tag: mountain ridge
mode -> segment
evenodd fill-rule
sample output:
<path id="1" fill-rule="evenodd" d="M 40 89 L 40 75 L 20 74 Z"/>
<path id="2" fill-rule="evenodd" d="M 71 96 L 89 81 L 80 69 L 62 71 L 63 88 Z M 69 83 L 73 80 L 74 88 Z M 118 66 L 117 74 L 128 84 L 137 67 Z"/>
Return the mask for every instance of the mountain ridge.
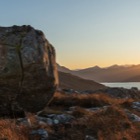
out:
<path id="1" fill-rule="evenodd" d="M 59 65 L 58 71 L 66 72 L 67 73 L 72 73 L 70 74 L 75 75 L 84 79 L 92 80 L 98 82 L 130 82 L 140 82 L 140 78 L 138 78 L 140 74 L 140 64 L 134 65 L 119 65 L 115 64 L 108 67 L 104 67 L 102 68 L 96 65 L 96 66 L 91 67 L 83 69 L 77 70 L 76 71 L 74 70 L 67 69 L 68 68 L 64 67 L 65 69 L 64 69 Z"/>

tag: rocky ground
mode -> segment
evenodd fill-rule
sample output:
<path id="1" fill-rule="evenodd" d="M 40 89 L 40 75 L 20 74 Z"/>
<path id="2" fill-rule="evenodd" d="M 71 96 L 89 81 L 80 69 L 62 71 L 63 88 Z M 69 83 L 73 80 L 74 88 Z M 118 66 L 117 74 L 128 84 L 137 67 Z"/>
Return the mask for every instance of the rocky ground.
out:
<path id="1" fill-rule="evenodd" d="M 25 111 L 25 117 L 21 118 L 7 119 L 1 118 L 0 123 L 0 136 L 1 140 L 139 140 L 140 136 L 140 98 L 135 96 L 130 98 L 130 94 L 128 97 L 116 98 L 118 97 L 112 97 L 108 94 L 104 93 L 78 93 L 74 91 L 70 90 L 60 91 L 56 92 L 52 101 L 45 109 L 35 114 L 30 113 Z"/>

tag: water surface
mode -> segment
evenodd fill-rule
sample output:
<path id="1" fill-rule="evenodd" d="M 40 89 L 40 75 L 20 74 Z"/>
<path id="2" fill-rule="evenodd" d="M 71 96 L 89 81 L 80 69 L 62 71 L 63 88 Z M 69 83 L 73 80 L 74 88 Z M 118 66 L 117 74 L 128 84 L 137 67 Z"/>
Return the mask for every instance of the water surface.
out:
<path id="1" fill-rule="evenodd" d="M 116 82 L 112 83 L 100 83 L 103 84 L 106 86 L 113 87 L 121 87 L 125 88 L 130 89 L 133 87 L 137 87 L 140 91 L 140 82 Z"/>

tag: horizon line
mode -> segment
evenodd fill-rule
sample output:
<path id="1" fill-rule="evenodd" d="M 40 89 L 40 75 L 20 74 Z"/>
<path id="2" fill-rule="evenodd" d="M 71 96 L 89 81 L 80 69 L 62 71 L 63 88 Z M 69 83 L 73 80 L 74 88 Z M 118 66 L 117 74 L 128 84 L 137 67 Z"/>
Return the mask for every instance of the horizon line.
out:
<path id="1" fill-rule="evenodd" d="M 70 70 L 75 70 L 73 71 L 78 70 L 79 70 L 91 68 L 98 67 L 99 68 L 103 68 L 101 69 L 106 68 L 118 66 L 122 66 L 127 67 L 136 66 L 140 65 L 140 63 L 138 64 L 114 64 L 106 66 L 102 66 L 96 65 L 83 68 L 78 68 L 72 69 L 66 66 L 62 65 L 58 63 L 57 63 L 59 66 L 64 67 Z"/>

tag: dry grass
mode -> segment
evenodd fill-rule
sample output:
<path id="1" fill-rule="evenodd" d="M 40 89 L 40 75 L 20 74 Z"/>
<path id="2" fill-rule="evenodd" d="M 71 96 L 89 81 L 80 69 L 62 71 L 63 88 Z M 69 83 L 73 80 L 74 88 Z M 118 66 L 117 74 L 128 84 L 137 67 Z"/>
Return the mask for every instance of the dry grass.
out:
<path id="1" fill-rule="evenodd" d="M 46 132 L 52 133 L 53 131 L 50 126 L 49 126 L 46 124 L 39 124 L 34 115 L 34 114 L 29 113 L 27 114 L 26 114 L 29 120 L 29 124 L 24 125 L 22 124 L 17 124 L 16 121 L 17 120 L 11 119 L 12 120 L 8 119 L 1 119 L 0 122 L 0 140 L 39 140 L 42 138 L 38 135 L 31 135 L 32 130 L 37 130 L 41 128 L 45 129 L 46 130 L 48 131 Z"/>
<path id="2" fill-rule="evenodd" d="M 129 106 L 133 100 L 134 99 L 121 99 L 113 98 L 108 95 L 100 93 L 98 94 L 66 94 L 58 92 L 56 93 L 55 93 L 54 97 L 50 105 L 51 106 L 56 106 L 69 107 L 73 106 L 90 107 L 100 107 L 108 105 L 116 105 L 114 104 L 118 105 L 122 104 L 124 106 Z"/>
<path id="3" fill-rule="evenodd" d="M 64 140 L 84 140 L 86 135 L 89 135 L 94 137 L 99 140 L 139 140 L 140 136 L 139 126 L 137 123 L 137 125 L 131 122 L 128 119 L 125 113 L 122 109 L 118 107 L 112 106 L 105 110 L 102 110 L 95 113 L 87 113 L 87 111 L 84 112 L 84 109 L 78 108 L 80 109 L 73 113 L 77 117 L 78 117 L 71 125 L 71 127 L 67 128 L 65 128 L 65 131 L 61 132 L 62 131 L 56 132 L 60 135 L 61 135 L 65 136 Z"/>
<path id="4" fill-rule="evenodd" d="M 0 140 L 27 140 L 28 138 L 28 136 L 29 128 L 25 127 L 26 126 L 18 126 L 11 120 L 7 119 L 3 120 L 5 119 L 1 119 L 0 122 Z"/>
<path id="5" fill-rule="evenodd" d="M 124 110 L 124 108 L 130 109 L 131 105 L 131 103 L 135 100 L 131 99 L 116 99 L 104 94 L 82 94 L 84 95 L 76 94 L 70 94 L 56 93 L 53 100 L 51 104 L 51 106 L 62 106 L 64 107 L 77 106 L 72 115 L 76 117 L 76 120 L 72 123 L 70 127 L 64 127 L 63 132 L 61 129 L 56 132 L 56 134 L 63 136 L 61 139 L 66 140 L 76 140 L 74 139 L 80 140 L 84 140 L 86 135 L 90 135 L 95 137 L 99 140 L 139 140 L 140 136 L 140 123 L 132 123 L 128 118 Z M 108 105 L 111 106 L 106 109 L 102 109 L 98 111 L 94 112 L 89 111 L 81 107 L 97 107 L 106 106 L 104 105 Z"/>
<path id="6" fill-rule="evenodd" d="M 31 124 L 28 126 L 19 125 L 17 126 L 15 122 L 9 119 L 0 120 L 0 140 L 40 140 L 39 136 L 31 136 L 30 134 L 31 130 L 35 130 L 41 128 L 46 129 L 49 134 L 49 140 L 85 140 L 85 136 L 88 135 L 95 137 L 98 140 L 140 140 L 140 123 L 135 123 L 130 121 L 125 113 L 124 108 L 131 109 L 131 111 L 139 116 L 140 113 L 135 110 L 131 108 L 132 99 L 116 99 L 111 97 L 104 94 L 88 94 L 84 95 L 76 94 L 72 94 L 56 93 L 53 100 L 50 105 L 51 106 L 46 108 L 46 113 L 50 114 L 52 113 L 59 114 L 63 113 L 63 109 L 67 109 L 72 106 L 77 106 L 72 114 L 76 119 L 72 122 L 67 124 L 63 124 L 53 126 L 41 125 L 37 122 L 33 114 L 27 113 L 26 115 L 30 120 Z M 84 108 L 90 107 L 101 107 L 109 104 L 109 107 L 101 109 L 95 112 L 88 111 L 88 110 Z"/>

